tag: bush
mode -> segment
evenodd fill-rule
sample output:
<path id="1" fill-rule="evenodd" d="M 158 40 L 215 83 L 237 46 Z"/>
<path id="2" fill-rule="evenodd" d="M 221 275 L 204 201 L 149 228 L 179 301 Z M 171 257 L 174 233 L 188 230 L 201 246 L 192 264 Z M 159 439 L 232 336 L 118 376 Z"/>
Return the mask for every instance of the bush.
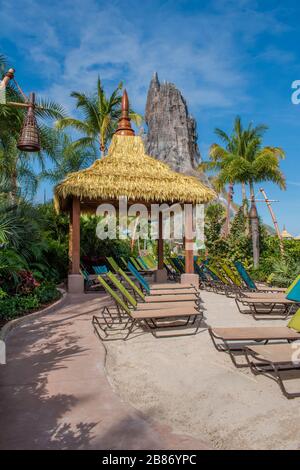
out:
<path id="1" fill-rule="evenodd" d="M 26 295 L 18 294 L 13 296 L 9 296 L 5 295 L 0 298 L 0 320 L 9 320 L 23 315 L 31 311 L 42 307 L 53 301 L 57 300 L 60 296 L 60 292 L 56 288 L 54 284 L 50 283 L 44 283 L 34 289 L 30 294 Z"/>

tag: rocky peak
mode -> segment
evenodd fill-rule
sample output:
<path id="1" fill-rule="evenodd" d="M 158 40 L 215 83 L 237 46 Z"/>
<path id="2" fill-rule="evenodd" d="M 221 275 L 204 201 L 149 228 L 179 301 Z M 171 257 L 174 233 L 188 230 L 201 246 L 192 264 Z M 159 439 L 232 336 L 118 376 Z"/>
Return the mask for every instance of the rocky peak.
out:
<path id="1" fill-rule="evenodd" d="M 189 115 L 188 108 L 185 100 L 181 93 L 174 84 L 166 82 L 160 83 L 156 72 L 152 78 L 148 91 L 145 115 L 145 120 L 148 127 L 147 135 L 144 137 L 146 150 L 148 154 L 164 162 L 169 164 L 172 169 L 187 174 L 196 174 L 196 169 L 201 160 L 200 154 L 197 143 L 197 131 L 195 119 Z"/>

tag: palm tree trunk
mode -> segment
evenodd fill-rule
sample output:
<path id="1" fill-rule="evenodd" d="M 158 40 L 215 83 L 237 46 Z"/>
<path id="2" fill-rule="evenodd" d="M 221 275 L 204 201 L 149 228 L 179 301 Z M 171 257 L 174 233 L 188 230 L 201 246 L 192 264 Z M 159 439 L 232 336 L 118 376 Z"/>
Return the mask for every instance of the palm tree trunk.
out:
<path id="1" fill-rule="evenodd" d="M 242 201 L 244 202 L 247 198 L 245 183 L 242 183 Z"/>
<path id="2" fill-rule="evenodd" d="M 259 228 L 259 221 L 255 199 L 254 189 L 253 182 L 251 182 L 250 185 L 250 190 L 251 206 L 249 215 L 251 226 L 252 243 L 253 249 L 253 257 L 254 267 L 257 268 L 259 264 L 260 251 Z"/>
<path id="3" fill-rule="evenodd" d="M 242 183 L 242 197 L 243 213 L 245 221 L 245 236 L 248 237 L 250 232 L 249 222 L 248 211 L 247 198 L 246 187 L 245 183 Z"/>
<path id="4" fill-rule="evenodd" d="M 229 186 L 227 198 L 227 210 L 226 217 L 225 232 L 225 236 L 226 238 L 229 234 L 230 228 L 230 211 L 232 198 L 233 190 L 233 183 L 230 183 Z"/>

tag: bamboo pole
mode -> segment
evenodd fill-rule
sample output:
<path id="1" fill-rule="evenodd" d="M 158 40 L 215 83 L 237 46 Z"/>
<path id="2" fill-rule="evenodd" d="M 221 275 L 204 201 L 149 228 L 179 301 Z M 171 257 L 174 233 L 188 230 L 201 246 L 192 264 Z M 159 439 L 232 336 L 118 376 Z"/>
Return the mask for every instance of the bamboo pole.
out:
<path id="1" fill-rule="evenodd" d="M 260 188 L 260 191 L 262 194 L 269 210 L 275 229 L 279 240 L 280 250 L 282 255 L 284 255 L 284 248 L 281 234 L 277 220 L 270 201 L 267 197 L 265 190 L 262 188 Z"/>

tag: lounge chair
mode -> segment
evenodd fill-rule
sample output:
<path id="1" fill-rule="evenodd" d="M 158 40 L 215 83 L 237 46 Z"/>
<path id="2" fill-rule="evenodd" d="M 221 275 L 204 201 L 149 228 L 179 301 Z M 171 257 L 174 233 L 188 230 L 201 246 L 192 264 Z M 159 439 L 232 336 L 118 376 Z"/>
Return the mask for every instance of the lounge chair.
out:
<path id="1" fill-rule="evenodd" d="M 245 285 L 241 280 L 237 272 L 234 272 L 234 270 L 224 262 L 221 261 L 218 263 L 221 269 L 224 273 L 227 278 L 232 285 L 231 286 L 233 292 L 239 292 L 248 288 Z"/>
<path id="2" fill-rule="evenodd" d="M 183 274 L 185 272 L 185 268 L 184 263 L 181 259 L 174 257 L 172 257 L 168 259 L 176 269 L 178 273 Z"/>
<path id="3" fill-rule="evenodd" d="M 108 272 L 107 266 L 106 265 L 102 265 L 100 266 L 92 266 L 93 269 L 96 275 L 100 275 L 104 274 Z"/>
<path id="4" fill-rule="evenodd" d="M 168 289 L 168 290 L 172 289 L 172 294 L 174 290 L 184 291 L 183 290 L 189 289 L 189 292 L 193 292 L 195 291 L 195 287 L 193 285 L 189 286 L 182 285 L 178 283 L 177 284 L 165 283 L 158 284 L 156 283 L 152 284 L 152 285 L 148 283 L 148 281 L 142 276 L 140 272 L 139 273 L 129 261 L 127 266 L 129 271 L 134 277 L 138 282 L 142 290 L 143 290 L 148 294 L 152 293 L 155 291 Z"/>
<path id="5" fill-rule="evenodd" d="M 254 374 L 264 374 L 276 380 L 284 396 L 290 399 L 296 397 L 300 397 L 300 392 L 288 392 L 285 385 L 285 380 L 293 378 L 300 379 L 300 353 L 297 354 L 296 347 L 300 352 L 300 344 L 270 344 L 268 345 L 263 345 L 247 346 L 245 349 L 245 353 L 248 364 Z M 297 376 L 293 375 L 289 375 L 293 372 L 297 372 Z"/>
<path id="6" fill-rule="evenodd" d="M 142 274 L 147 275 L 152 275 L 153 273 L 153 269 L 144 268 L 138 260 L 137 258 L 131 257 L 130 256 L 129 260 L 134 267 Z"/>
<path id="7" fill-rule="evenodd" d="M 135 267 L 138 271 L 148 271 L 148 269 L 145 270 L 145 267 L 143 270 L 137 260 L 133 257 L 130 257 L 129 259 L 130 261 Z"/>
<path id="8" fill-rule="evenodd" d="M 140 310 L 138 304 L 132 306 L 133 310 L 130 309 L 126 301 L 116 292 L 112 289 L 104 279 L 100 277 L 99 281 L 115 303 L 115 308 L 108 306 L 103 307 L 101 313 L 101 317 L 93 315 L 92 323 L 97 334 L 103 341 L 114 340 L 127 340 L 136 325 L 143 327 L 157 337 L 158 331 L 185 330 L 190 326 L 194 328 L 193 333 L 187 332 L 180 334 L 185 335 L 197 334 L 203 314 L 193 303 L 186 302 L 183 306 L 178 307 L 178 304 L 173 304 L 168 308 L 164 308 L 159 307 L 149 310 Z M 163 336 L 180 336 L 178 332 L 176 335 L 168 334 Z M 119 335 L 121 332 L 121 337 L 114 335 Z"/>
<path id="9" fill-rule="evenodd" d="M 119 268 L 119 265 L 118 264 L 113 257 L 106 257 L 106 259 L 109 265 L 112 269 L 113 271 L 117 273 Z"/>
<path id="10" fill-rule="evenodd" d="M 245 268 L 243 264 L 239 261 L 235 261 L 234 264 L 236 268 L 237 271 L 249 290 L 253 292 L 288 292 L 288 290 L 289 289 L 264 286 L 263 287 L 257 286 Z"/>
<path id="11" fill-rule="evenodd" d="M 235 301 L 238 308 L 241 313 L 250 313 L 242 310 L 241 306 L 247 306 L 255 319 L 257 319 L 257 315 L 266 314 L 271 314 L 275 313 L 283 315 L 286 318 L 293 312 L 294 308 L 300 305 L 300 275 L 297 278 L 287 290 L 287 294 L 279 293 L 252 293 L 247 296 L 236 297 Z"/>
<path id="12" fill-rule="evenodd" d="M 159 305 L 162 308 L 168 308 L 169 304 L 181 303 L 181 306 L 184 306 L 184 302 L 195 302 L 195 305 L 200 309 L 201 300 L 197 292 L 180 294 L 175 295 L 174 293 L 159 294 L 145 295 L 137 288 L 134 289 L 134 293 L 137 294 L 138 298 L 132 296 L 128 290 L 112 272 L 107 272 L 107 277 L 123 297 L 129 302 L 132 307 L 136 308 L 137 307 L 142 308 L 146 306 L 143 304 L 149 304 L 146 308 Z M 133 287 L 133 283 L 129 285 Z"/>
<path id="13" fill-rule="evenodd" d="M 147 287 L 146 294 L 151 295 L 163 295 L 194 294 L 198 298 L 200 298 L 200 294 L 198 290 L 193 286 L 186 286 L 178 284 L 159 284 L 149 285 L 145 280 Z M 139 297 L 143 300 L 145 296 L 143 290 L 139 288 L 135 282 L 120 268 L 119 273 L 123 279 Z"/>
<path id="14" fill-rule="evenodd" d="M 138 257 L 137 260 L 142 268 L 145 270 L 149 270 L 149 271 L 153 269 L 153 268 L 150 267 L 142 257 Z"/>
<path id="15" fill-rule="evenodd" d="M 90 290 L 94 290 L 94 286 L 95 288 L 98 284 L 98 281 L 94 278 L 93 277 L 85 268 L 81 267 L 80 271 L 83 277 L 84 281 L 84 291 L 86 292 Z"/>
<path id="16" fill-rule="evenodd" d="M 245 343 L 254 342 L 261 342 L 265 344 L 269 343 L 271 341 L 288 341 L 286 342 L 300 340 L 300 333 L 289 326 L 282 327 L 278 327 L 244 327 L 218 328 L 210 327 L 208 331 L 215 347 L 219 351 L 225 351 L 229 354 L 232 361 L 236 367 L 245 367 L 245 364 L 237 364 L 235 352 L 243 352 L 245 347 Z"/>
<path id="17" fill-rule="evenodd" d="M 236 297 L 235 301 L 239 311 L 243 314 L 248 314 L 250 313 L 255 320 L 261 319 L 265 319 L 266 317 L 262 318 L 262 315 L 267 315 L 269 318 L 271 314 L 272 315 L 279 316 L 285 319 L 292 314 L 294 310 L 300 306 L 300 301 L 296 302 L 288 299 L 284 297 L 279 297 L 275 295 L 271 295 L 268 297 Z M 242 307 L 247 307 L 247 310 L 243 310 Z"/>
<path id="18" fill-rule="evenodd" d="M 177 282 L 180 278 L 181 274 L 177 271 L 174 268 L 167 260 L 164 260 L 164 266 L 167 272 L 167 277 L 172 281 L 173 281 Z"/>
<path id="19" fill-rule="evenodd" d="M 168 265 L 171 266 L 171 267 L 174 271 L 175 272 L 180 276 L 182 273 L 182 269 L 179 269 L 173 261 L 174 260 L 170 257 L 165 260 Z"/>
<path id="20" fill-rule="evenodd" d="M 210 264 L 206 264 L 204 268 L 204 272 L 208 274 L 210 276 L 213 281 L 213 291 L 216 293 L 221 294 L 228 295 L 229 290 L 232 291 L 232 289 L 231 282 L 219 271 L 215 265 Z"/>
<path id="21" fill-rule="evenodd" d="M 151 270 L 157 269 L 157 262 L 152 256 L 148 254 L 148 255 L 142 257 L 143 260 Z"/>

